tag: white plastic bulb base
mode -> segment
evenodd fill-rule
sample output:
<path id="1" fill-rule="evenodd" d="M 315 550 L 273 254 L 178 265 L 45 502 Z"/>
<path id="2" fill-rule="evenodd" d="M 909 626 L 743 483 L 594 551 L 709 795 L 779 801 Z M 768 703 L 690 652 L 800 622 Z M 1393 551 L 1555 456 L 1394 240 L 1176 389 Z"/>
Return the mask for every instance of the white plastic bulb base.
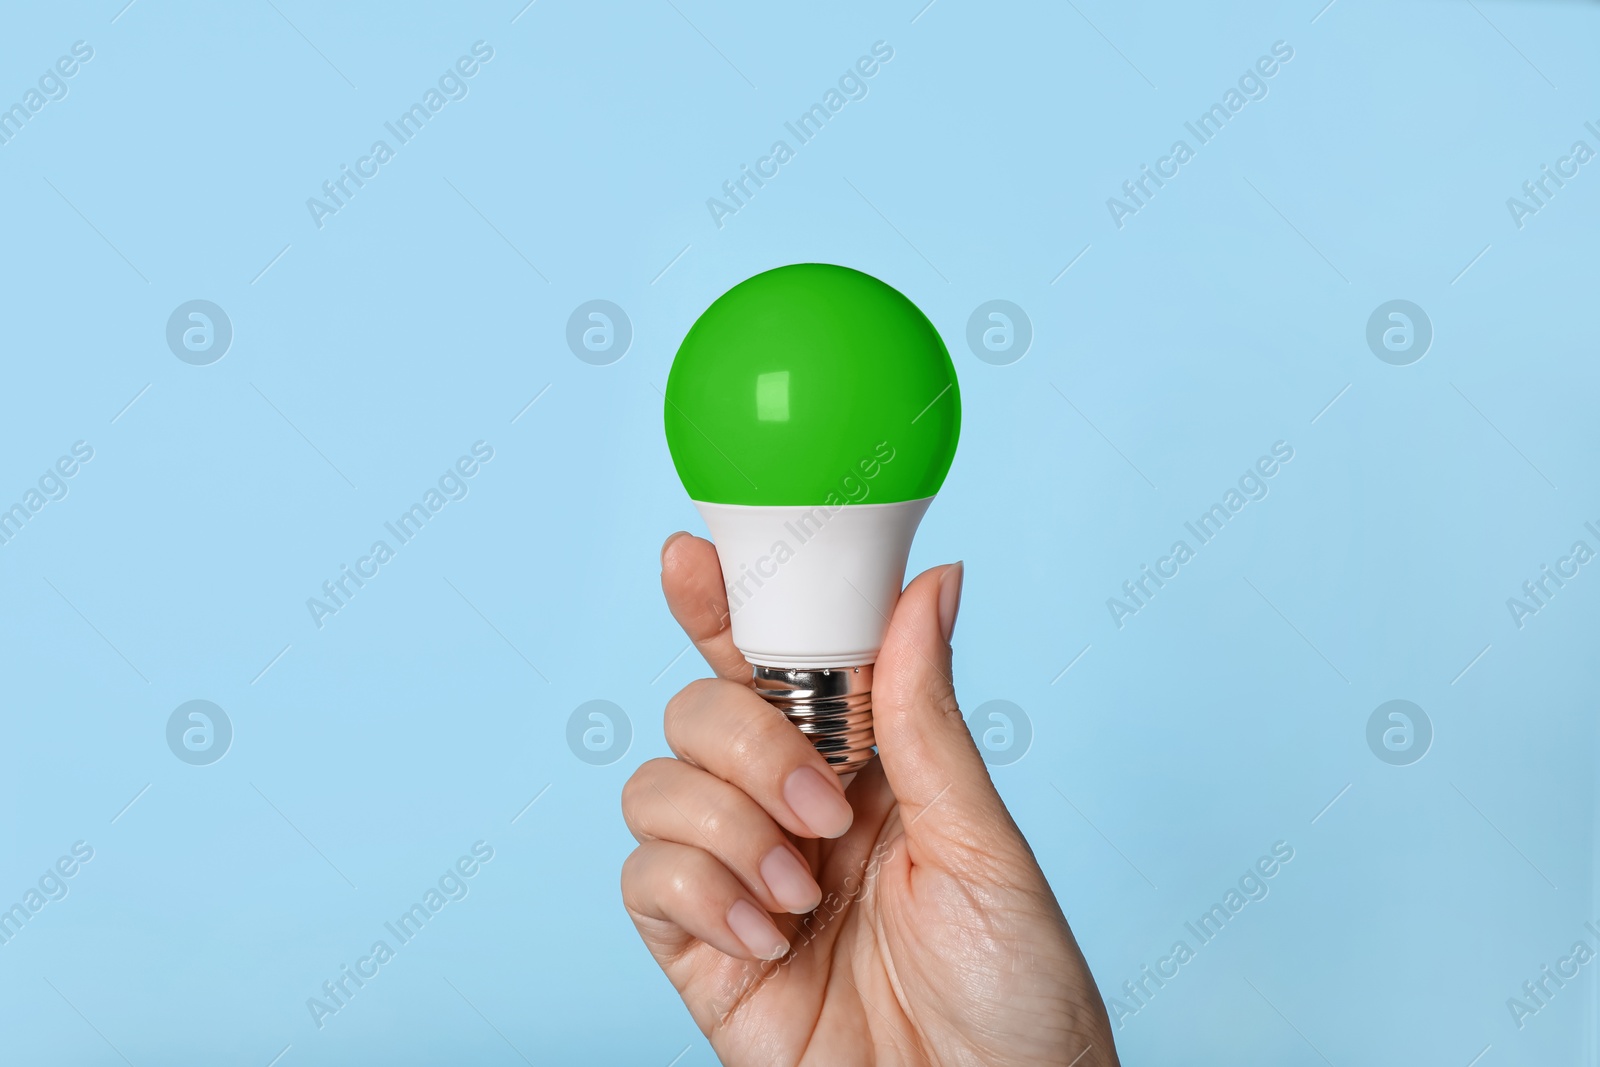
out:
<path id="1" fill-rule="evenodd" d="M 729 505 L 696 502 L 717 550 L 727 590 L 733 641 L 753 667 L 755 688 L 810 738 L 824 758 L 841 774 L 858 770 L 872 759 L 875 742 L 871 727 L 871 669 L 880 651 L 903 584 L 909 549 L 932 497 L 906 502 L 813 507 Z"/>

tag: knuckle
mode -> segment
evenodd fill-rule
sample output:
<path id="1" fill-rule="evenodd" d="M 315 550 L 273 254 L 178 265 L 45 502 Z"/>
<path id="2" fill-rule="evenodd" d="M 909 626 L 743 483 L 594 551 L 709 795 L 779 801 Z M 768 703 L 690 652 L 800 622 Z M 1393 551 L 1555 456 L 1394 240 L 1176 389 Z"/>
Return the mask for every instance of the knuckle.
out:
<path id="1" fill-rule="evenodd" d="M 664 729 L 669 736 L 673 734 L 682 720 L 685 709 L 684 704 L 692 699 L 695 683 L 691 684 L 680 690 L 669 698 L 665 705 L 663 713 L 663 723 Z"/>
<path id="2" fill-rule="evenodd" d="M 676 867 L 667 880 L 663 894 L 666 899 L 679 902 L 691 900 L 703 895 L 697 873 L 689 863 Z"/>
<path id="3" fill-rule="evenodd" d="M 625 821 L 630 828 L 637 830 L 646 822 L 652 800 L 659 781 L 669 769 L 661 765 L 678 762 L 669 758 L 660 757 L 648 761 L 635 770 L 623 786 L 621 797 L 621 806 Z"/>
<path id="4" fill-rule="evenodd" d="M 622 866 L 620 880 L 622 894 L 625 905 L 633 909 L 638 903 L 644 879 L 644 870 L 647 860 L 647 846 L 640 846 L 627 856 Z"/>
<path id="5" fill-rule="evenodd" d="M 655 901 L 668 905 L 686 898 L 692 891 L 697 881 L 693 864 L 694 854 L 660 841 L 647 841 L 633 850 L 623 863 L 622 882 L 625 902 L 631 907 L 636 903 Z"/>
<path id="6" fill-rule="evenodd" d="M 775 753 L 785 752 L 791 745 L 790 725 L 768 705 L 752 708 L 725 742 L 729 754 L 741 766 L 755 766 L 772 762 Z"/>
<path id="7" fill-rule="evenodd" d="M 964 726 L 964 717 L 958 701 L 953 692 L 947 685 L 940 691 L 930 695 L 929 703 L 939 716 L 948 720 L 953 724 L 960 723 Z"/>
<path id="8" fill-rule="evenodd" d="M 705 677 L 692 680 L 681 692 L 685 694 L 693 694 L 697 700 L 706 700 L 721 684 L 720 680 L 712 677 Z"/>
<path id="9" fill-rule="evenodd" d="M 631 822 L 637 815 L 639 810 L 644 776 L 646 774 L 645 767 L 641 766 L 625 782 L 621 792 L 621 806 L 624 818 Z"/>
<path id="10" fill-rule="evenodd" d="M 689 718 L 712 697 L 711 691 L 717 680 L 708 678 L 701 678 L 690 682 L 669 699 L 664 710 L 664 727 L 669 736 L 680 733 Z"/>
<path id="11" fill-rule="evenodd" d="M 957 719 L 961 717 L 958 700 L 948 674 L 935 673 L 930 671 L 921 675 L 914 690 L 915 695 L 914 703 L 929 709 L 943 718 Z M 948 662 L 944 668 L 948 672 Z"/>
<path id="12" fill-rule="evenodd" d="M 738 819 L 724 808 L 712 807 L 700 819 L 699 828 L 713 847 L 721 848 L 723 841 L 737 833 Z"/>

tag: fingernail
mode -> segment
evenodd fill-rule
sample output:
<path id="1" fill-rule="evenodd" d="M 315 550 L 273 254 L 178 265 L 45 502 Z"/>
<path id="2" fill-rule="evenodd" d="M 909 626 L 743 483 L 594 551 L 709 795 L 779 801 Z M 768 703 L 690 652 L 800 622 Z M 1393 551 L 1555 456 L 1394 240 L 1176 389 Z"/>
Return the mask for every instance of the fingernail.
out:
<path id="1" fill-rule="evenodd" d="M 783 786 L 784 798 L 794 812 L 809 829 L 819 837 L 831 839 L 840 837 L 848 830 L 853 821 L 853 811 L 848 801 L 836 786 L 811 767 L 801 767 L 792 772 Z"/>
<path id="2" fill-rule="evenodd" d="M 727 915 L 728 925 L 752 954 L 763 960 L 775 960 L 785 955 L 789 949 L 789 944 L 770 920 L 768 916 L 749 902 L 742 899 L 734 902 Z"/>
<path id="3" fill-rule="evenodd" d="M 964 561 L 958 561 L 947 569 L 941 579 L 939 594 L 939 617 L 943 638 L 947 644 L 951 641 L 960 603 L 964 574 Z"/>
<path id="4" fill-rule="evenodd" d="M 761 876 L 772 895 L 787 911 L 796 914 L 806 914 L 814 910 L 821 901 L 822 893 L 820 887 L 802 862 L 786 846 L 778 845 L 760 863 Z"/>
<path id="5" fill-rule="evenodd" d="M 687 531 L 677 531 L 670 535 L 664 542 L 660 551 L 660 555 L 664 563 L 665 554 L 672 543 L 679 538 L 687 535 Z"/>

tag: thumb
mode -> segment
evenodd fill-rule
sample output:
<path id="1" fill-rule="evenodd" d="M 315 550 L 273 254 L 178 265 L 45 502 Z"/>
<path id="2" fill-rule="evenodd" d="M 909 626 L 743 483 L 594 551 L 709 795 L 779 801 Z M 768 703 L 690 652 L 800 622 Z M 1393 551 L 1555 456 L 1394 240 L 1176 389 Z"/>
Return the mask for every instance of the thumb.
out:
<path id="1" fill-rule="evenodd" d="M 950 637 L 958 610 L 964 569 L 960 562 L 924 571 L 904 590 L 893 612 L 888 632 L 874 669 L 873 692 L 874 731 L 885 776 L 901 809 L 907 832 L 963 839 L 1007 816 L 959 708 L 952 681 Z"/>

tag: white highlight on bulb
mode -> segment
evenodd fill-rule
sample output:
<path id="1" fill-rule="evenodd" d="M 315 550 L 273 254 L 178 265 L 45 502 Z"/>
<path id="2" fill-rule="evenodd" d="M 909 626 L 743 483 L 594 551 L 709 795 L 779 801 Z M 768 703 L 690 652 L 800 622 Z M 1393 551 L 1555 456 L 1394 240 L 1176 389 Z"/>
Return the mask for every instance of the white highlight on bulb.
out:
<path id="1" fill-rule="evenodd" d="M 904 502 L 830 507 L 725 505 L 695 501 L 716 546 L 728 594 L 733 641 L 748 661 L 765 666 L 821 669 L 875 663 L 903 584 L 910 547 L 918 526 L 933 497 Z"/>

